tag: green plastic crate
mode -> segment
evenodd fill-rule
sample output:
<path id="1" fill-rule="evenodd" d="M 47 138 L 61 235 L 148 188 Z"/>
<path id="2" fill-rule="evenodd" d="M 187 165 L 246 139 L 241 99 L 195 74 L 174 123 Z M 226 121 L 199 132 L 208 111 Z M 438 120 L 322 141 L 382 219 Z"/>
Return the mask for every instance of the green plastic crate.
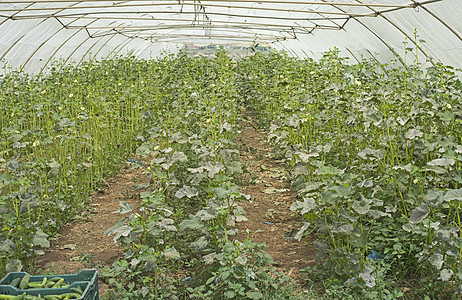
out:
<path id="1" fill-rule="evenodd" d="M 98 275 L 96 268 L 91 270 L 83 270 L 77 274 L 56 275 L 36 276 L 31 276 L 30 282 L 42 282 L 44 277 L 51 278 L 56 277 L 60 277 L 64 278 L 64 283 L 71 285 L 66 288 L 53 288 L 31 289 L 21 290 L 10 285 L 11 281 L 19 277 L 21 278 L 28 273 L 22 272 L 13 272 L 6 275 L 0 282 L 0 294 L 9 295 L 20 295 L 25 292 L 30 295 L 38 296 L 53 295 L 67 293 L 71 292 L 71 288 L 76 287 L 80 287 L 83 291 L 82 297 L 78 300 L 99 300 Z"/>

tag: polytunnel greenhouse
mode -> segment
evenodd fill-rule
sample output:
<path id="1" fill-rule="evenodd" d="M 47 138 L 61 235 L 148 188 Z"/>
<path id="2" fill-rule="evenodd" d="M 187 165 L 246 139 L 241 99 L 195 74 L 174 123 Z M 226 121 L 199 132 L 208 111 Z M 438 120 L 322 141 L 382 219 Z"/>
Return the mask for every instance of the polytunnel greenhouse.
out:
<path id="1" fill-rule="evenodd" d="M 0 299 L 462 299 L 462 80 L 462 4 L 455 0 L 316 0 L 258 1 L 138 0 L 134 1 L 2 0 L 0 4 L 0 222 Z"/>

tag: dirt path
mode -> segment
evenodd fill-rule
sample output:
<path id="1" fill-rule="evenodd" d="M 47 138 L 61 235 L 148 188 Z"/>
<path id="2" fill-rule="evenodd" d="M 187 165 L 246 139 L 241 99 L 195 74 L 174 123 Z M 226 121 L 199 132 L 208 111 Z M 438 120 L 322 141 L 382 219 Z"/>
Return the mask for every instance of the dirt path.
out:
<path id="1" fill-rule="evenodd" d="M 306 245 L 307 240 L 297 241 L 290 237 L 300 228 L 300 220 L 290 211 L 290 207 L 296 200 L 297 193 L 290 190 L 290 185 L 286 177 L 287 172 L 281 162 L 273 159 L 271 153 L 271 145 L 265 141 L 265 136 L 254 128 L 248 120 L 241 123 L 242 128 L 239 138 L 241 149 L 241 157 L 242 161 L 250 172 L 253 183 L 241 188 L 241 192 L 251 195 L 253 202 L 243 204 L 248 221 L 240 223 L 237 239 L 242 240 L 249 236 L 253 242 L 266 243 L 267 247 L 266 252 L 272 256 L 275 262 L 275 267 L 290 276 L 297 276 L 299 270 L 309 265 L 313 265 L 316 254 L 314 249 Z"/>
<path id="2" fill-rule="evenodd" d="M 113 236 L 107 236 L 103 233 L 120 220 L 123 216 L 114 212 L 120 207 L 120 201 L 125 201 L 137 208 L 139 201 L 137 196 L 142 190 L 143 184 L 149 181 L 143 173 L 143 168 L 133 168 L 136 164 L 130 164 L 118 175 L 108 181 L 106 187 L 92 196 L 91 208 L 81 216 L 66 226 L 61 231 L 61 236 L 57 239 L 51 242 L 51 248 L 47 250 L 45 255 L 40 257 L 37 262 L 37 267 L 45 270 L 48 269 L 58 272 L 60 274 L 71 273 L 75 273 L 82 269 L 109 266 L 114 261 L 121 257 L 123 253 L 123 249 L 113 242 Z M 108 286 L 99 280 L 100 295 L 104 294 Z"/>

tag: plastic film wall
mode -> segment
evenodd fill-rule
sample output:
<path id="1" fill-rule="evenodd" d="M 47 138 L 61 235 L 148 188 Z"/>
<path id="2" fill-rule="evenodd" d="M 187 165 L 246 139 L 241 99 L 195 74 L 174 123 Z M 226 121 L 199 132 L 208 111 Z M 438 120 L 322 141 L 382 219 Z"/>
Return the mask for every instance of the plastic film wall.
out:
<path id="1" fill-rule="evenodd" d="M 0 2 L 0 64 L 5 72 L 18 69 L 34 74 L 40 73 L 56 61 L 79 65 L 84 60 L 109 58 L 125 54 L 130 54 L 140 58 L 156 57 L 167 51 L 175 53 L 185 44 L 232 44 L 243 45 L 266 44 L 300 58 L 320 58 L 324 52 L 335 47 L 353 63 L 362 59 L 374 58 L 382 63 L 395 62 L 404 65 L 420 62 L 429 65 L 439 62 L 456 67 L 462 67 L 462 6 L 460 0 L 434 0 L 420 1 L 398 0 L 319 0 L 305 1 L 297 0 L 277 1 L 271 0 L 251 1 L 247 0 L 229 1 L 168 0 L 162 1 L 141 0 L 133 1 L 99 1 L 41 0 L 37 1 L 7 0 Z"/>

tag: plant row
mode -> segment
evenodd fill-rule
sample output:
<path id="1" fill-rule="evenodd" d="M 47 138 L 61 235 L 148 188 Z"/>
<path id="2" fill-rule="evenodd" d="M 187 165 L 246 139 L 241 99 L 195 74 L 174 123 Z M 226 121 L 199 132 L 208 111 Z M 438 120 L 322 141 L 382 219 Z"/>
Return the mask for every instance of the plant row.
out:
<path id="1" fill-rule="evenodd" d="M 239 161 L 239 152 L 235 140 L 238 127 L 240 106 L 236 99 L 237 93 L 234 74 L 235 63 L 223 53 L 217 53 L 217 59 L 191 58 L 180 55 L 145 61 L 126 58 L 88 63 L 78 69 L 56 65 L 47 76 L 32 79 L 21 73 L 11 73 L 2 79 L 1 109 L 2 141 L 0 152 L 2 161 L 1 216 L 4 229 L 1 234 L 2 271 L 18 271 L 23 264 L 28 264 L 49 245 L 49 238 L 57 235 L 59 228 L 87 206 L 90 192 L 104 186 L 104 179 L 115 172 L 134 154 L 143 158 L 150 183 L 140 195 L 140 207 L 133 207 L 123 201 L 118 212 L 124 217 L 108 231 L 125 249 L 124 257 L 100 273 L 113 289 L 107 298 L 140 299 L 192 299 L 254 299 L 291 297 L 290 288 L 281 288 L 288 279 L 272 270 L 270 257 L 263 251 L 264 245 L 236 239 L 236 222 L 245 220 L 245 213 L 238 203 L 249 200 L 249 196 L 240 193 L 236 182 L 244 168 Z"/>
<path id="2" fill-rule="evenodd" d="M 462 86 L 455 69 L 438 64 L 425 70 L 417 63 L 406 68 L 380 65 L 373 61 L 363 61 L 355 65 L 348 65 L 335 49 L 325 53 L 321 61 L 296 60 L 277 53 L 266 56 L 259 55 L 240 61 L 238 84 L 242 100 L 254 111 L 263 126 L 267 128 L 269 138 L 292 170 L 292 187 L 298 191 L 300 200 L 292 205 L 292 210 L 299 212 L 307 220 L 299 232 L 315 232 L 317 239 L 312 246 L 318 250 L 317 262 L 322 263 L 322 272 L 308 271 L 314 283 L 324 277 L 323 290 L 327 295 L 344 299 L 354 297 L 389 299 L 405 296 L 421 298 L 428 297 L 460 297 L 462 245 L 460 220 L 462 193 L 462 126 Z"/>

